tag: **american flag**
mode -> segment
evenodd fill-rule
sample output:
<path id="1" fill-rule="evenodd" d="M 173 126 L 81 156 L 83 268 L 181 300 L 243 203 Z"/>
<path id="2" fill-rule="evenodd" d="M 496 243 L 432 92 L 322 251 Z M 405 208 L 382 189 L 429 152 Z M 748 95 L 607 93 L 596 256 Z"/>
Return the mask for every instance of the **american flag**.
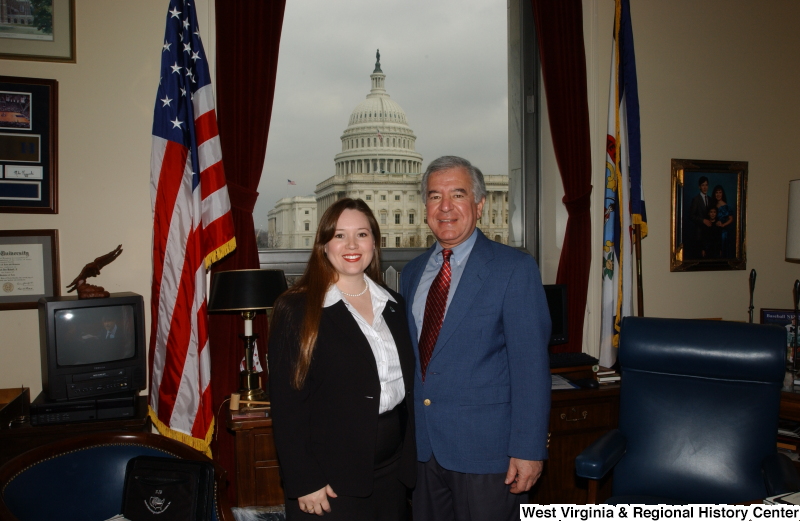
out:
<path id="1" fill-rule="evenodd" d="M 296 182 L 293 181 L 289 179 L 287 179 L 288 185 L 296 185 Z"/>
<path id="2" fill-rule="evenodd" d="M 376 128 L 376 132 L 379 139 L 382 144 L 382 135 L 380 131 L 380 129 Z"/>
<path id="3" fill-rule="evenodd" d="M 153 217 L 153 271 L 151 301 L 152 323 L 150 339 L 150 415 L 160 433 L 184 442 L 208 454 L 214 423 L 210 382 L 210 358 L 208 348 L 208 324 L 206 302 L 206 268 L 235 248 L 234 230 L 224 173 L 208 65 L 200 39 L 194 5 L 186 0 L 171 0 L 166 21 L 165 39 L 161 54 L 161 74 L 154 114 L 151 165 L 151 194 Z"/>

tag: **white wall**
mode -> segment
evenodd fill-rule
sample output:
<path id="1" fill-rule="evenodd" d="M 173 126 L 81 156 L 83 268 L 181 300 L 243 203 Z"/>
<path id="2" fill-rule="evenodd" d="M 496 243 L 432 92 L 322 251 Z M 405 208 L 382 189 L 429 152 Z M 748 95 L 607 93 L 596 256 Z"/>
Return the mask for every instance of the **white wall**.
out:
<path id="1" fill-rule="evenodd" d="M 151 271 L 150 148 L 153 110 L 159 78 L 160 56 L 168 4 L 159 0 L 79 0 L 76 5 L 77 64 L 0 60 L 0 75 L 56 79 L 59 83 L 59 215 L 0 214 L 0 229 L 59 229 L 61 292 L 86 263 L 122 244 L 124 251 L 118 259 L 103 269 L 100 276 L 90 281 L 112 291 L 133 291 L 144 296 L 148 311 Z M 37 310 L 0 311 L 0 388 L 29 386 L 33 399 L 41 389 L 38 323 Z M 202 35 L 209 34 L 209 0 L 197 0 Z M 206 37 L 204 43 L 213 61 L 213 42 Z"/>
<path id="2" fill-rule="evenodd" d="M 758 274 L 755 297 L 756 321 L 760 307 L 791 308 L 793 281 L 800 276 L 800 266 L 784 261 L 788 181 L 800 177 L 800 100 L 798 96 L 800 52 L 800 3 L 790 0 L 753 3 L 747 0 L 630 0 L 639 83 L 644 189 L 648 218 L 649 235 L 643 242 L 644 311 L 647 316 L 676 317 L 711 317 L 747 321 L 749 301 L 748 272 L 754 267 Z M 674 158 L 748 161 L 747 270 L 679 273 L 669 272 L 670 218 L 670 160 Z M 596 355 L 599 341 L 600 263 L 604 185 L 605 142 L 611 42 L 614 12 L 614 0 L 583 0 L 593 164 L 592 225 L 593 251 L 584 350 Z M 544 123 L 542 192 L 544 221 L 542 266 L 545 282 L 554 282 L 566 216 L 561 200 L 563 192 L 549 137 L 549 128 Z"/>

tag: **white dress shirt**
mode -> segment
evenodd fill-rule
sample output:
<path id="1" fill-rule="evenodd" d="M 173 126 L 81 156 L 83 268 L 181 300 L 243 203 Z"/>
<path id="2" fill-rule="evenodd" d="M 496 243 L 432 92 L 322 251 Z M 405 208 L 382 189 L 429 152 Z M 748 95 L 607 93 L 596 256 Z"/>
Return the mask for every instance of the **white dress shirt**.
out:
<path id="1" fill-rule="evenodd" d="M 375 357 L 381 389 L 379 413 L 383 413 L 389 411 L 402 402 L 405 396 L 405 389 L 399 357 L 395 341 L 382 315 L 388 301 L 397 302 L 386 290 L 365 276 L 365 280 L 369 286 L 374 319 L 370 325 L 349 302 L 335 284 L 330 286 L 325 296 L 323 307 L 329 307 L 342 300 L 356 321 L 360 329 L 366 338 Z"/>

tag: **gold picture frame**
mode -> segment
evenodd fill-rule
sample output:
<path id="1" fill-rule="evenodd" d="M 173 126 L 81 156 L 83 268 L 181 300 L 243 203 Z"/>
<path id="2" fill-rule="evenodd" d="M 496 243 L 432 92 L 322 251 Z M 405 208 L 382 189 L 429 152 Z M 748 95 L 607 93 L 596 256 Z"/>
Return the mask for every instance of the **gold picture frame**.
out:
<path id="1" fill-rule="evenodd" d="M 671 183 L 672 189 L 670 263 L 670 271 L 746 270 L 746 206 L 748 163 L 741 161 L 728 161 L 671 159 Z"/>
<path id="2" fill-rule="evenodd" d="M 76 63 L 76 45 L 75 0 L 50 0 L 52 5 L 49 10 L 49 15 L 43 24 L 48 28 L 42 30 L 36 28 L 44 22 L 37 19 L 38 11 L 42 7 L 32 5 L 32 14 L 24 13 L 17 19 L 6 13 L 7 19 L 13 23 L 0 24 L 0 59 Z"/>

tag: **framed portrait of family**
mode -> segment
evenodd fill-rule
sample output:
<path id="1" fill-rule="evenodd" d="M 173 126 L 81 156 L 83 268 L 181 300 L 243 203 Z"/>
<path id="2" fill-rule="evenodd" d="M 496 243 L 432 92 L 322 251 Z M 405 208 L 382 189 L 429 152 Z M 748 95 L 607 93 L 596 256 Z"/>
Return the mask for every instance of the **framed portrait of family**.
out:
<path id="1" fill-rule="evenodd" d="M 671 184 L 672 188 L 671 223 L 670 271 L 746 270 L 746 204 L 748 163 L 740 161 L 727 161 L 671 159 Z"/>

